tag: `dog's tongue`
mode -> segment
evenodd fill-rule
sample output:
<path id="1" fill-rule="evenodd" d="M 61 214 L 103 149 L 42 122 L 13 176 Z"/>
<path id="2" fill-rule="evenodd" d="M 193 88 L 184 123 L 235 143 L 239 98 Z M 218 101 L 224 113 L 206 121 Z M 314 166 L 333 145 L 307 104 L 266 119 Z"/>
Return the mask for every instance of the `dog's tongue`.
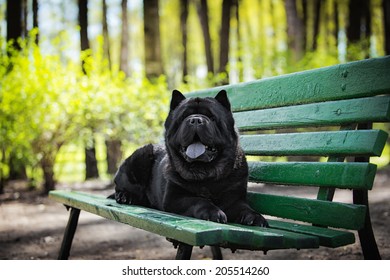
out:
<path id="1" fill-rule="evenodd" d="M 189 158 L 194 159 L 198 158 L 200 156 L 205 153 L 206 147 L 200 142 L 196 142 L 188 146 L 186 150 L 186 154 Z"/>

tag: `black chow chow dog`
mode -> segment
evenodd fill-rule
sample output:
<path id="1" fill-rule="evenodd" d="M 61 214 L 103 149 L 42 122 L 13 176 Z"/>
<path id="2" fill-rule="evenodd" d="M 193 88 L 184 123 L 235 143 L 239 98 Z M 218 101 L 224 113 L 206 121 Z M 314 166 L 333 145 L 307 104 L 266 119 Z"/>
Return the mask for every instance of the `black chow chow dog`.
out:
<path id="1" fill-rule="evenodd" d="M 224 90 L 220 91 L 215 98 L 187 98 L 175 89 L 172 94 L 169 114 L 165 122 L 165 145 L 147 145 L 137 150 L 123 162 L 115 176 L 115 198 L 118 203 L 139 205 L 188 216 L 221 223 L 233 222 L 246 225 L 267 226 L 267 222 L 261 215 L 250 208 L 246 201 L 248 173 L 248 166 L 243 152 L 239 144 L 239 140 L 230 107 L 230 103 Z"/>

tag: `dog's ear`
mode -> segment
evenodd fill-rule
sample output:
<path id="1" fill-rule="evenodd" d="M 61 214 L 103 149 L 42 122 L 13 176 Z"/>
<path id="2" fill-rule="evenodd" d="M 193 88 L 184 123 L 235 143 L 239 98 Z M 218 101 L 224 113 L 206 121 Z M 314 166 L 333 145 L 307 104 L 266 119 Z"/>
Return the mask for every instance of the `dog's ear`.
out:
<path id="1" fill-rule="evenodd" d="M 174 110 L 185 98 L 186 100 L 186 98 L 181 92 L 177 90 L 173 90 L 172 95 L 170 106 L 170 110 Z"/>
<path id="2" fill-rule="evenodd" d="M 227 92 L 225 90 L 221 90 L 216 96 L 215 99 L 223 106 L 229 111 L 231 111 L 231 106 L 229 100 L 227 96 Z"/>

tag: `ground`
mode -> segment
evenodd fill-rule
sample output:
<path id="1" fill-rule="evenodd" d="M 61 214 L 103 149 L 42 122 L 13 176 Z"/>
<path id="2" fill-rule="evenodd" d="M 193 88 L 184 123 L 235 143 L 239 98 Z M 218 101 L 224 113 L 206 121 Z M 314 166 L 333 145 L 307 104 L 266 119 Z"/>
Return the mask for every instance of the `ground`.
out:
<path id="1" fill-rule="evenodd" d="M 11 184 L 6 187 L 4 194 L 0 195 L 0 260 L 9 259 L 56 259 L 68 217 L 68 213 L 64 206 L 50 200 L 45 196 L 40 195 L 35 191 L 29 191 L 19 184 Z M 107 220 L 85 212 L 81 212 L 80 218 L 71 253 L 71 259 L 174 259 L 176 252 L 172 245 L 165 238 L 115 222 Z M 390 193 L 389 172 L 380 172 L 376 177 L 374 189 L 370 192 L 371 214 L 374 231 L 380 252 L 383 259 L 390 260 Z M 284 250 L 272 251 L 267 253 L 239 250 L 234 253 L 227 249 L 222 250 L 225 259 L 363 259 L 359 242 L 355 244 L 335 249 L 322 248 L 314 250 Z M 107 188 L 103 182 L 91 181 L 81 184 L 59 184 L 58 189 L 69 189 L 69 188 L 107 195 L 112 192 L 112 188 Z M 204 259 L 211 258 L 211 251 L 207 248 L 195 248 L 192 259 Z M 343 202 L 350 200 L 351 191 L 341 191 L 335 195 Z M 293 187 L 286 187 L 278 192 L 290 193 Z M 315 195 L 313 191 L 308 190 L 309 196 Z M 261 186 L 265 190 L 273 187 L 267 186 Z"/>

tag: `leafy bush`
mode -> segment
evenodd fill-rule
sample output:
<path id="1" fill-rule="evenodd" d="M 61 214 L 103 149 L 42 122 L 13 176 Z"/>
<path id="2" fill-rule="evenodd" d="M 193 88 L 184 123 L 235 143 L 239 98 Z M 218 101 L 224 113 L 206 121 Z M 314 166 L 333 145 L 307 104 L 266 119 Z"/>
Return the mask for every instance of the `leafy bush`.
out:
<path id="1" fill-rule="evenodd" d="M 165 118 L 167 105 L 169 98 L 164 77 L 160 79 L 155 83 L 151 83 L 140 77 L 127 78 L 117 67 L 111 71 L 106 67 L 106 63 L 99 50 L 95 54 L 89 53 L 82 53 L 86 58 L 86 75 L 81 70 L 81 63 L 63 59 L 60 54 L 46 54 L 32 41 L 20 41 L 22 48 L 21 52 L 13 49 L 9 43 L 7 50 L 8 54 L 2 53 L 0 59 L 0 111 L 1 125 L 0 134 L 3 152 L 0 175 L 4 176 L 8 172 L 7 159 L 11 155 L 18 155 L 18 159 L 32 168 L 42 167 L 46 191 L 54 188 L 54 175 L 53 166 L 59 150 L 63 144 L 90 137 L 90 133 L 101 132 L 109 139 L 127 140 L 136 143 L 143 143 L 147 141 L 154 141 L 161 133 L 162 124 Z"/>

